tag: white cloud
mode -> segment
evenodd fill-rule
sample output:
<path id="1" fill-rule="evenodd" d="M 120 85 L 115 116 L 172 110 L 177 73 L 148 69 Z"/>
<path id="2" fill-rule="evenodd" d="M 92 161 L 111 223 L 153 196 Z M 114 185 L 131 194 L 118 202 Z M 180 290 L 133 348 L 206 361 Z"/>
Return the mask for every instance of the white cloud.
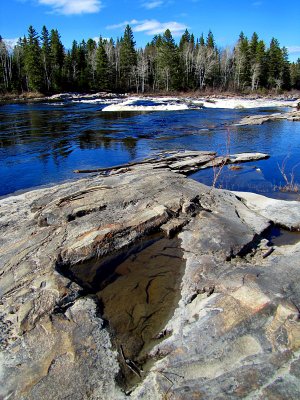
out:
<path id="1" fill-rule="evenodd" d="M 145 2 L 143 3 L 142 6 L 147 9 L 149 10 L 159 7 L 163 5 L 163 1 L 161 0 L 153 0 L 155 1 Z"/>
<path id="2" fill-rule="evenodd" d="M 6 47 L 8 50 L 12 50 L 16 45 L 19 39 L 20 38 L 6 38 L 8 39 L 3 39 L 4 43 L 5 43 Z"/>
<path id="3" fill-rule="evenodd" d="M 91 13 L 96 13 L 100 11 L 102 7 L 101 0 L 38 0 L 39 4 L 49 6 L 53 9 L 53 12 L 61 14 L 68 15 Z"/>
<path id="4" fill-rule="evenodd" d="M 154 20 L 147 20 L 139 21 L 137 20 L 125 21 L 119 24 L 108 26 L 107 25 L 107 29 L 113 29 L 124 28 L 128 24 L 134 27 L 131 29 L 135 32 L 144 32 L 148 35 L 154 35 L 164 33 L 168 29 L 170 30 L 173 36 L 179 36 L 189 27 L 184 24 L 175 21 L 165 22 L 161 22 Z"/>
<path id="5" fill-rule="evenodd" d="M 92 38 L 97 44 L 99 42 L 100 38 L 100 36 L 97 36 Z M 105 40 L 110 41 L 110 38 L 106 37 L 102 37 L 102 40 Z"/>
<path id="6" fill-rule="evenodd" d="M 288 52 L 291 54 L 300 53 L 300 46 L 287 46 Z"/>
<path id="7" fill-rule="evenodd" d="M 110 25 L 106 26 L 106 29 L 115 29 L 124 28 L 128 25 L 134 25 L 139 23 L 140 22 L 134 19 L 130 21 L 123 21 L 122 23 Z"/>
<path id="8" fill-rule="evenodd" d="M 171 31 L 174 36 L 177 36 L 183 33 L 187 27 L 185 24 L 179 23 L 174 21 L 166 22 L 163 23 L 156 20 L 147 20 L 140 23 L 138 25 L 134 26 L 133 31 L 138 32 L 144 32 L 149 35 L 153 35 L 163 33 L 168 29 Z"/>

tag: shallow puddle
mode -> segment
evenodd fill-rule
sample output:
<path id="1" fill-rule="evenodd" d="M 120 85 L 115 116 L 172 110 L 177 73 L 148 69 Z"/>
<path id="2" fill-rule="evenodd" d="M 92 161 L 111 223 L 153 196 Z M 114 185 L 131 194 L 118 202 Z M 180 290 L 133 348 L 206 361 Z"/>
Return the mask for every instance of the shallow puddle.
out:
<path id="1" fill-rule="evenodd" d="M 170 239 L 156 235 L 140 242 L 127 250 L 102 259 L 95 259 L 83 264 L 79 264 L 69 268 L 68 275 L 76 281 L 90 293 L 96 293 L 103 307 L 102 312 L 103 318 L 108 320 L 113 342 L 120 352 L 120 362 L 122 373 L 120 379 L 126 387 L 135 375 L 125 362 L 124 357 L 141 366 L 146 362 L 148 353 L 158 340 L 158 335 L 163 329 L 169 319 L 173 314 L 180 298 L 180 285 L 184 270 L 185 263 L 182 257 L 179 238 Z"/>
<path id="2" fill-rule="evenodd" d="M 276 246 L 293 245 L 299 242 L 300 240 L 300 232 L 296 231 L 290 231 L 274 226 L 271 230 L 267 237 L 267 238 L 271 243 L 272 245 Z"/>

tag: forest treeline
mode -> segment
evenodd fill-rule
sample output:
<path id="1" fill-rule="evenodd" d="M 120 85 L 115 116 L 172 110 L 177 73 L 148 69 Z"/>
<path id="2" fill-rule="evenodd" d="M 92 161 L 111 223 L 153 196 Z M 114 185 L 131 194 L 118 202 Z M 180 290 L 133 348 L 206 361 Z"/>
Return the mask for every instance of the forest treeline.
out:
<path id="1" fill-rule="evenodd" d="M 155 36 L 145 47 L 137 49 L 131 27 L 126 27 L 123 36 L 115 41 L 101 38 L 97 41 L 90 39 L 79 43 L 74 41 L 70 50 L 65 49 L 58 31 L 54 29 L 50 31 L 44 26 L 40 34 L 30 25 L 27 36 L 21 37 L 15 47 L 11 49 L 0 36 L 0 89 L 1 93 L 36 91 L 44 93 L 52 93 L 66 91 L 111 91 L 126 92 L 131 91 L 142 92 L 208 90 L 232 91 L 236 92 L 255 91 L 300 89 L 300 59 L 293 63 L 289 62 L 287 49 L 280 46 L 278 40 L 273 38 L 268 46 L 255 32 L 249 40 L 242 32 L 234 47 L 218 48 L 213 35 L 210 30 L 207 37 L 196 38 L 186 30 L 177 45 L 169 29 L 164 34 Z"/>

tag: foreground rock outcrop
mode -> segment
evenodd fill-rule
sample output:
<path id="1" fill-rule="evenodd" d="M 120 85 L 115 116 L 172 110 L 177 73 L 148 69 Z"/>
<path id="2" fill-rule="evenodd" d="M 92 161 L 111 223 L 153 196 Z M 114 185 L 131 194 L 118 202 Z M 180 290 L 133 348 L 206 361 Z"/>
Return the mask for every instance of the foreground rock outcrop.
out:
<path id="1" fill-rule="evenodd" d="M 120 399 L 126 397 L 115 379 L 119 373 L 118 350 L 114 348 L 97 298 L 60 272 L 96 256 L 100 258 L 131 245 L 141 238 L 158 231 L 174 234 L 178 231 L 186 266 L 181 286 L 181 299 L 173 316 L 159 336 L 164 339 L 151 350 L 152 366 L 129 395 L 134 399 L 193 398 L 219 399 L 224 398 L 295 399 L 300 397 L 300 324 L 299 320 L 300 298 L 300 244 L 271 248 L 264 236 L 273 223 L 297 230 L 300 225 L 300 206 L 293 202 L 293 218 L 280 218 L 281 202 L 272 202 L 272 212 L 265 214 L 261 195 L 257 208 L 255 198 L 213 189 L 186 178 L 159 165 L 140 164 L 107 176 L 97 176 L 27 193 L 0 201 L 0 255 L 1 259 L 0 282 L 1 382 L 0 397 L 14 399 Z"/>

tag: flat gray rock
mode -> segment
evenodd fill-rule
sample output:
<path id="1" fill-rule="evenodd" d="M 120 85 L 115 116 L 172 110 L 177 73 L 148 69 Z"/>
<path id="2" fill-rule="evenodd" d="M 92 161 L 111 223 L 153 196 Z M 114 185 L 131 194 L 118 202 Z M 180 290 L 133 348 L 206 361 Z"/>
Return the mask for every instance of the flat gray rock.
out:
<path id="1" fill-rule="evenodd" d="M 108 177 L 96 176 L 0 200 L 0 286 L 1 378 L 0 397 L 13 400 L 46 399 L 120 399 L 130 397 L 134 399 L 191 398 L 219 399 L 224 398 L 283 399 L 300 398 L 299 373 L 300 327 L 299 322 L 300 292 L 300 244 L 275 248 L 272 255 L 263 235 L 273 222 L 295 229 L 298 227 L 299 207 L 296 202 L 272 203 L 269 199 L 214 189 L 201 184 L 166 169 L 155 169 L 155 164 L 144 163 L 113 171 Z M 112 346 L 111 338 L 101 316 L 101 308 L 95 296 L 85 293 L 79 284 L 60 274 L 61 267 L 68 268 L 95 257 L 110 255 L 131 245 L 150 234 L 163 231 L 172 234 L 178 231 L 186 265 L 181 285 L 181 298 L 174 314 L 161 332 L 161 340 L 148 354 L 152 358 L 150 370 L 143 374 L 130 394 L 125 395 L 118 383 L 117 377 L 120 372 L 118 353 Z M 288 218 L 288 210 L 293 210 L 292 217 Z"/>
<path id="2" fill-rule="evenodd" d="M 248 116 L 242 119 L 236 124 L 237 126 L 252 125 L 261 125 L 267 122 L 279 120 L 298 121 L 300 121 L 300 111 L 296 110 L 291 111 L 282 113 L 276 113 L 262 116 L 260 115 L 252 116 Z"/>
<path id="3" fill-rule="evenodd" d="M 287 229 L 300 231 L 300 203 L 297 201 L 291 201 L 277 200 L 253 193 L 245 192 L 234 192 L 247 206 L 250 209 L 263 216 L 267 219 Z"/>

